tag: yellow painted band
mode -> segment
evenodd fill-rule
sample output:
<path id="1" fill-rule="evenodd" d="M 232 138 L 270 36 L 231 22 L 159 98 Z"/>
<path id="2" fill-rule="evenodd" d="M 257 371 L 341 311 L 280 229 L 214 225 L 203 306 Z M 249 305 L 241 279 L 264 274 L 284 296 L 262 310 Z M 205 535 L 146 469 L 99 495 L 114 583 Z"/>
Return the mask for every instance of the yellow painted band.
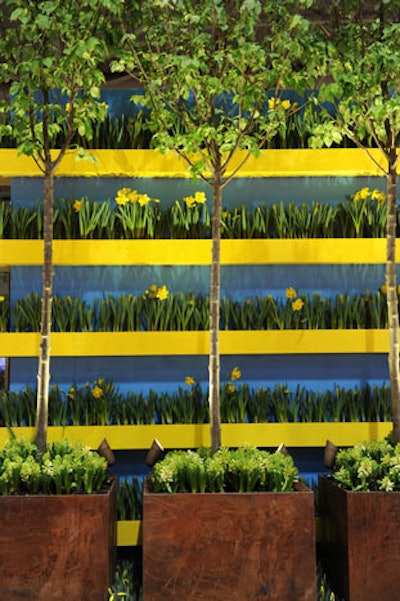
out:
<path id="1" fill-rule="evenodd" d="M 117 521 L 117 546 L 136 546 L 142 544 L 142 522 L 137 520 L 130 521 Z"/>
<path id="2" fill-rule="evenodd" d="M 237 354 L 238 350 L 244 354 L 318 354 L 347 353 L 387 353 L 389 349 L 389 338 L 387 329 L 361 329 L 357 330 L 294 330 L 220 331 L 220 351 L 222 355 Z M 209 355 L 209 331 L 186 331 L 184 332 L 105 332 L 53 333 L 51 337 L 51 353 L 52 357 L 109 356 L 144 356 Z M 2 357 L 38 357 L 39 343 L 39 333 L 0 333 L 0 345 Z"/>
<path id="3" fill-rule="evenodd" d="M 287 150 L 262 150 L 258 157 L 251 156 L 235 177 L 287 177 L 326 176 L 374 176 L 383 174 L 363 150 L 357 149 L 324 149 L 320 150 L 306 149 L 291 149 Z M 77 151 L 69 150 L 61 162 L 55 175 L 67 177 L 130 177 L 153 178 L 161 177 L 176 178 L 190 178 L 185 161 L 172 152 L 166 155 L 154 150 L 91 150 L 92 160 L 77 160 Z M 21 155 L 14 149 L 0 149 L 0 177 L 25 177 L 42 175 L 32 158 Z M 240 150 L 235 156 L 231 165 L 232 171 L 241 162 L 246 153 Z M 370 153 L 382 166 L 386 165 L 382 154 L 376 149 L 370 149 Z M 53 157 L 57 154 L 54 150 Z"/>
<path id="4" fill-rule="evenodd" d="M 323 422 L 319 423 L 279 423 L 221 424 L 222 445 L 230 447 L 235 447 L 246 444 L 261 447 L 277 447 L 283 442 L 286 447 L 324 447 L 328 438 L 338 446 L 351 446 L 363 441 L 382 439 L 389 433 L 392 427 L 392 422 Z M 66 437 L 73 442 L 81 441 L 96 450 L 105 437 L 111 448 L 115 450 L 148 450 L 156 437 L 165 449 L 183 448 L 197 448 L 203 446 L 210 446 L 210 424 L 188 424 L 186 425 L 141 425 L 113 426 L 72 426 L 48 428 L 48 438 L 50 442 Z M 34 428 L 13 428 L 15 435 L 30 440 L 34 438 Z M 10 435 L 6 428 L 0 428 L 0 448 L 3 448 Z"/>
<path id="5" fill-rule="evenodd" d="M 221 265 L 272 264 L 383 264 L 385 260 L 386 239 L 361 239 L 310 239 L 278 240 L 274 239 L 228 240 L 221 240 Z M 71 266 L 88 265 L 209 265 L 211 260 L 211 240 L 149 240 L 55 240 L 53 244 L 54 264 Z M 0 266 L 43 265 L 43 240 L 0 240 Z M 400 248 L 397 248 L 396 259 L 400 262 Z"/>

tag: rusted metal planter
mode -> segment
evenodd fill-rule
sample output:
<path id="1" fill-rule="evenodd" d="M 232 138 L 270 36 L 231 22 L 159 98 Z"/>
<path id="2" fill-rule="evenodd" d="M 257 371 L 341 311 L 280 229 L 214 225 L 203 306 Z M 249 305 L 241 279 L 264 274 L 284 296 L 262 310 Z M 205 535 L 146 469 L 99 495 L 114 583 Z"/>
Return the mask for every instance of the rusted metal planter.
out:
<path id="1" fill-rule="evenodd" d="M 321 557 L 330 583 L 337 593 L 348 601 L 392 601 L 399 598 L 399 580 L 398 571 L 400 563 L 400 544 L 399 539 L 400 517 L 400 492 L 350 492 L 337 487 L 329 476 L 319 476 L 320 539 Z"/>
<path id="2" fill-rule="evenodd" d="M 107 589 L 111 585 L 115 567 L 116 537 L 116 502 L 117 482 L 114 478 L 107 492 L 88 495 L 64 495 L 0 496 L 0 599 L 15 601 L 30 599 L 37 601 L 103 601 L 108 598 Z"/>
<path id="3" fill-rule="evenodd" d="M 143 585 L 144 601 L 175 601 L 180 598 L 194 601 L 242 601 L 246 600 L 291 601 L 316 601 L 315 523 L 313 493 L 304 486 L 301 491 L 285 493 L 156 494 L 144 491 L 143 536 Z"/>

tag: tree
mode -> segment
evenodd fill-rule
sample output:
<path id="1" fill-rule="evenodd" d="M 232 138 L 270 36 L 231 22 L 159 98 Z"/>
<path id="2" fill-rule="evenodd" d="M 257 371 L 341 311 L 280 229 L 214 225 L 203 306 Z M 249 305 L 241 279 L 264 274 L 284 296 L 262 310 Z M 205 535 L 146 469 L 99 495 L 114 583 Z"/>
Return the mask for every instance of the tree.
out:
<path id="1" fill-rule="evenodd" d="M 104 78 L 98 64 L 107 58 L 108 54 L 104 38 L 110 16 L 116 12 L 120 3 L 109 0 L 69 0 L 62 2 L 49 0 L 33 3 L 28 0 L 6 0 L 1 2 L 4 34 L 0 41 L 0 81 L 9 87 L 9 98 L 0 105 L 1 113 L 7 117 L 0 129 L 0 136 L 12 136 L 20 153 L 32 157 L 43 176 L 43 226 L 44 248 L 43 279 L 38 378 L 36 430 L 36 443 L 40 451 L 45 451 L 47 436 L 49 383 L 50 379 L 50 346 L 53 270 L 52 261 L 53 217 L 53 191 L 56 172 L 75 133 L 87 138 L 91 137 L 92 123 L 105 117 L 107 106 L 99 101 L 101 84 Z"/>
<path id="2" fill-rule="evenodd" d="M 399 93 L 400 67 L 398 52 L 400 41 L 400 0 L 378 0 L 366 3 L 358 0 L 330 0 L 323 9 L 330 13 L 331 19 L 326 21 L 322 29 L 325 43 L 325 55 L 321 60 L 326 66 L 326 80 L 319 91 L 320 102 L 329 101 L 333 106 L 333 110 L 323 109 L 325 120 L 314 132 L 313 145 L 318 146 L 340 143 L 343 138 L 350 138 L 357 147 L 364 149 L 372 161 L 386 179 L 387 189 L 386 265 L 386 278 L 389 338 L 389 352 L 388 359 L 392 404 L 394 440 L 400 443 L 400 380 L 399 357 L 399 320 L 396 277 L 396 262 L 395 258 L 397 218 L 397 183 L 396 172 L 399 159 L 398 145 L 400 122 L 400 97 Z"/>
<path id="3" fill-rule="evenodd" d="M 172 150 L 184 159 L 194 178 L 200 177 L 211 187 L 213 200 L 212 219 L 212 256 L 210 278 L 210 323 L 209 398 L 211 421 L 211 446 L 214 453 L 221 445 L 219 400 L 220 388 L 219 319 L 220 293 L 220 222 L 223 190 L 246 162 L 249 156 L 256 153 L 273 136 L 282 122 L 294 108 L 289 101 L 280 102 L 279 93 L 284 88 L 302 88 L 305 82 L 304 39 L 307 23 L 293 11 L 295 6 L 311 2 L 240 0 L 144 0 L 140 5 L 140 22 L 124 28 L 121 54 L 111 68 L 115 71 L 127 71 L 145 88 L 145 104 L 149 109 L 156 147 L 163 152 Z M 270 111 L 265 111 L 268 90 L 273 90 L 274 100 L 270 101 Z"/>

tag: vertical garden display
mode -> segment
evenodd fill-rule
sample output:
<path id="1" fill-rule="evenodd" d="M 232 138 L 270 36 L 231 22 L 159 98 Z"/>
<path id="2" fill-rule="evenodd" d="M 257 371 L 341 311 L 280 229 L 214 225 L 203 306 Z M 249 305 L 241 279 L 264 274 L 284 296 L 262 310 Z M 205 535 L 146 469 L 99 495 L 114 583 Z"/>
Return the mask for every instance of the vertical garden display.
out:
<path id="1" fill-rule="evenodd" d="M 36 443 L 43 452 L 46 444 L 48 413 L 48 398 L 50 374 L 50 343 L 53 269 L 52 263 L 53 215 L 53 185 L 57 169 L 76 132 L 83 138 L 91 138 L 93 121 L 104 119 L 108 107 L 99 101 L 101 84 L 105 79 L 98 65 L 107 58 L 106 34 L 111 14 L 117 12 L 119 3 L 102 0 L 75 2 L 45 2 L 33 3 L 26 1 L 5 0 L 2 4 L 4 33 L 0 42 L 0 79 L 9 89 L 9 97 L 1 103 L 2 121 L 0 127 L 0 136 L 11 136 L 22 154 L 32 157 L 43 177 L 43 223 L 44 245 L 42 301 L 38 373 L 37 414 Z"/>
<path id="2" fill-rule="evenodd" d="M 389 374 L 391 387 L 394 441 L 400 442 L 400 377 L 399 354 L 399 322 L 395 259 L 397 219 L 397 197 L 398 135 L 400 127 L 400 100 L 398 84 L 400 75 L 398 52 L 400 40 L 400 2 L 396 0 L 389 2 L 382 0 L 364 5 L 357 0 L 336 0 L 330 3 L 331 21 L 325 14 L 326 22 L 322 29 L 325 43 L 325 55 L 320 61 L 325 63 L 326 82 L 320 87 L 319 96 L 321 102 L 328 101 L 332 110 L 325 108 L 322 112 L 326 121 L 314 129 L 313 146 L 340 144 L 344 138 L 349 138 L 358 148 L 363 148 L 387 183 L 386 272 L 386 288 L 388 309 L 389 349 Z"/>
<path id="3" fill-rule="evenodd" d="M 212 219 L 212 252 L 210 286 L 210 323 L 209 396 L 211 423 L 211 445 L 214 452 L 221 446 L 219 399 L 220 383 L 219 333 L 221 208 L 223 190 L 245 163 L 248 157 L 255 154 L 277 131 L 279 127 L 296 108 L 287 100 L 281 100 L 279 93 L 284 88 L 302 88 L 306 80 L 304 63 L 311 69 L 311 61 L 304 61 L 302 40 L 306 39 L 306 22 L 292 10 L 299 4 L 288 0 L 280 3 L 239 0 L 224 1 L 220 0 L 192 1 L 184 0 L 157 2 L 147 0 L 141 3 L 138 18 L 130 27 L 124 22 L 120 55 L 113 65 L 113 70 L 127 72 L 145 88 L 144 104 L 150 112 L 149 122 L 154 134 L 153 141 L 162 152 L 174 151 L 183 158 L 194 178 L 200 178 L 210 186 L 213 200 Z M 267 102 L 267 90 L 273 90 L 274 96 Z"/>

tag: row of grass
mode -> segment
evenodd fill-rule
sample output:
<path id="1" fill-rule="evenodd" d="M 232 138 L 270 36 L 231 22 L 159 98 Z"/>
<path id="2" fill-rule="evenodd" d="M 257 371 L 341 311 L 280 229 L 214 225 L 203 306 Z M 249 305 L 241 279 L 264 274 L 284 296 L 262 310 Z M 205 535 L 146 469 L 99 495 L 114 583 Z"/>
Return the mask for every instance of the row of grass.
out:
<path id="1" fill-rule="evenodd" d="M 78 297 L 54 295 L 52 305 L 52 331 L 57 332 L 111 332 L 134 331 L 191 331 L 208 330 L 210 325 L 209 296 L 191 293 L 169 292 L 166 285 L 158 286 L 154 284 L 140 295 L 124 294 L 117 296 L 110 294 L 95 298 L 90 302 Z M 222 298 L 220 305 L 220 330 L 277 330 L 300 329 L 382 329 L 388 328 L 387 301 L 384 285 L 379 291 L 362 294 L 342 293 L 325 297 L 318 293 L 298 293 L 292 288 L 288 288 L 284 299 L 260 295 L 241 300 Z M 6 296 L 0 297 L 0 332 L 40 332 L 41 308 L 41 297 L 36 293 L 30 293 L 11 306 Z"/>
<path id="2" fill-rule="evenodd" d="M 221 422 L 226 423 L 294 423 L 335 422 L 386 422 L 392 420 L 390 389 L 388 385 L 367 384 L 362 388 L 347 388 L 336 385 L 332 390 L 319 391 L 309 390 L 299 385 L 291 388 L 284 384 L 267 387 L 252 388 L 247 384 L 232 380 L 221 386 Z M 121 392 L 112 383 L 100 378 L 92 384 L 87 383 L 80 387 L 73 386 L 65 390 L 55 384 L 51 387 L 49 402 L 49 424 L 53 426 L 85 426 L 100 425 L 201 424 L 209 422 L 209 410 L 208 393 L 189 376 L 185 379 L 191 383 L 173 392 L 159 392 L 151 391 L 146 395 L 140 392 Z M 0 391 L 0 427 L 17 427 L 34 426 L 36 415 L 36 389 L 28 386 L 19 391 Z"/>
<path id="3" fill-rule="evenodd" d="M 201 192 L 178 200 L 170 206 L 163 207 L 163 202 L 131 189 L 124 188 L 117 191 L 115 199 L 102 201 L 92 201 L 87 198 L 56 200 L 54 212 L 54 238 L 61 239 L 204 239 L 211 237 L 211 210 L 205 194 Z M 230 209 L 224 208 L 221 218 L 221 237 L 227 239 L 275 238 L 279 239 L 314 238 L 380 238 L 385 236 L 387 209 L 383 192 L 365 187 L 346 199 L 333 204 L 317 202 L 303 203 L 287 202 L 269 203 L 261 202 L 252 208 L 244 204 Z M 15 206 L 0 201 L 0 239 L 41 239 L 43 235 L 43 208 L 38 200 L 34 206 Z"/>

